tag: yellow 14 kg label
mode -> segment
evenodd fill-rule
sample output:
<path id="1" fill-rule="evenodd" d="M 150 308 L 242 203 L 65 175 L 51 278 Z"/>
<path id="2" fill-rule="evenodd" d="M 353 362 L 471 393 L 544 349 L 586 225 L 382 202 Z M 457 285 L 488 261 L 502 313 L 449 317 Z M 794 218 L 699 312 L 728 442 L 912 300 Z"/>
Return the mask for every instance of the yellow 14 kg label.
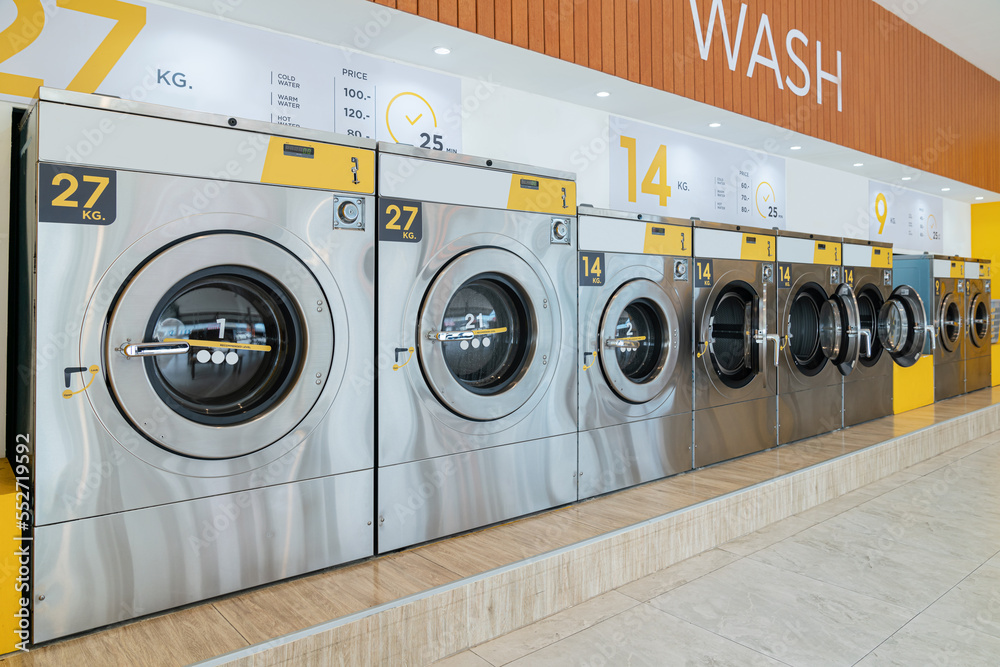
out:
<path id="1" fill-rule="evenodd" d="M 110 225 L 115 221 L 117 213 L 116 171 L 110 170 L 43 163 L 39 164 L 39 222 L 103 225 Z"/>

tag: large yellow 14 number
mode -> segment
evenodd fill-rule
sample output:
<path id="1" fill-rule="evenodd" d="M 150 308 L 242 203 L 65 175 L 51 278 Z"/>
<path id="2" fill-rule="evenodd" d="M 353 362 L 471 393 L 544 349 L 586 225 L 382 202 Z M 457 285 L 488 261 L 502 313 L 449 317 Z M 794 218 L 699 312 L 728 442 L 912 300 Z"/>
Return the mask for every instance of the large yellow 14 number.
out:
<path id="1" fill-rule="evenodd" d="M 658 196 L 660 206 L 667 207 L 667 199 L 671 196 L 672 190 L 667 180 L 667 169 L 666 146 L 661 144 L 648 168 L 641 184 L 641 193 Z M 620 136 L 620 146 L 628 151 L 628 199 L 631 203 L 637 201 L 636 187 L 637 183 L 637 161 L 636 138 Z"/>
<path id="2" fill-rule="evenodd" d="M 65 89 L 74 91 L 94 93 L 145 25 L 147 8 L 117 0 L 57 0 L 56 6 L 95 16 L 112 19 L 117 21 L 105 38 Z M 45 11 L 40 0 L 15 0 L 17 15 L 13 23 L 0 34 L 0 62 L 4 62 L 23 51 L 37 39 L 45 26 Z M 0 94 L 31 98 L 36 95 L 38 87 L 44 85 L 43 79 L 8 73 L 0 73 Z"/>

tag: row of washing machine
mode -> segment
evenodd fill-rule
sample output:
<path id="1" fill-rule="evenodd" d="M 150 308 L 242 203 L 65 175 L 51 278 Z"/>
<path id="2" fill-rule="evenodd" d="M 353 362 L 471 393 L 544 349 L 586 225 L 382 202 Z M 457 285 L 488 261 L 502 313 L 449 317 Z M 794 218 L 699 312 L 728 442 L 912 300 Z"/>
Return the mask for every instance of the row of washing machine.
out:
<path id="1" fill-rule="evenodd" d="M 891 249 L 883 245 L 579 208 L 572 174 L 104 98 L 43 89 L 21 127 L 18 247 L 17 430 L 31 438 L 35 516 L 32 591 L 34 641 L 38 642 L 405 547 L 782 444 L 891 413 L 892 363 L 913 364 L 923 352 L 927 318 L 917 289 L 893 285 Z"/>

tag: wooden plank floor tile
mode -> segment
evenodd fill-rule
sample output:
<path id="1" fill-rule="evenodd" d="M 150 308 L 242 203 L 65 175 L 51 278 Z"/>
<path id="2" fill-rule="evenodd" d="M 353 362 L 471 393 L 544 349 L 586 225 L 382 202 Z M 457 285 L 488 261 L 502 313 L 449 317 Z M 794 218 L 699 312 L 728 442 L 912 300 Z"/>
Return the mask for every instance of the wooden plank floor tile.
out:
<path id="1" fill-rule="evenodd" d="M 28 653 L 11 656 L 0 663 L 12 667 L 63 667 L 67 665 L 89 665 L 105 667 L 169 667 L 191 664 L 250 645 L 211 605 L 201 605 L 109 629 L 101 632 L 35 649 Z"/>

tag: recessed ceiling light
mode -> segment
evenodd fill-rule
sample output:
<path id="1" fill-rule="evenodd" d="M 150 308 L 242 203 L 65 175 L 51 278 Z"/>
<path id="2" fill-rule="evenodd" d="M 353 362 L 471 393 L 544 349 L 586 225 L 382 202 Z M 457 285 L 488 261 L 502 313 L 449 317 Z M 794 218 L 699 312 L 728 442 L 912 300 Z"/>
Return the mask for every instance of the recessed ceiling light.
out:
<path id="1" fill-rule="evenodd" d="M 852 165 L 855 167 L 860 167 L 864 166 L 864 164 L 859 162 Z"/>
<path id="2" fill-rule="evenodd" d="M 985 199 L 984 198 L 983 196 L 978 196 L 974 198 L 978 201 L 981 200 Z"/>
<path id="3" fill-rule="evenodd" d="M 948 187 L 946 187 L 941 189 L 942 192 L 948 192 L 952 189 Z"/>
<path id="4" fill-rule="evenodd" d="M 596 93 L 597 98 L 598 97 L 602 97 L 602 98 L 610 96 L 610 92 L 605 91 L 601 91 Z"/>
<path id="5" fill-rule="evenodd" d="M 440 46 L 435 48 L 434 49 L 434 53 L 438 55 L 447 55 L 451 53 L 451 51 L 448 47 Z"/>
<path id="6" fill-rule="evenodd" d="M 714 128 L 716 128 L 721 127 L 721 123 L 715 122 L 709 124 L 709 127 Z"/>
<path id="7" fill-rule="evenodd" d="M 910 179 L 913 178 L 908 176 L 906 177 L 902 177 L 901 180 L 906 181 L 912 180 Z"/>
<path id="8" fill-rule="evenodd" d="M 797 150 L 801 150 L 802 147 L 800 146 L 794 146 L 790 147 L 790 150 L 797 151 Z"/>

